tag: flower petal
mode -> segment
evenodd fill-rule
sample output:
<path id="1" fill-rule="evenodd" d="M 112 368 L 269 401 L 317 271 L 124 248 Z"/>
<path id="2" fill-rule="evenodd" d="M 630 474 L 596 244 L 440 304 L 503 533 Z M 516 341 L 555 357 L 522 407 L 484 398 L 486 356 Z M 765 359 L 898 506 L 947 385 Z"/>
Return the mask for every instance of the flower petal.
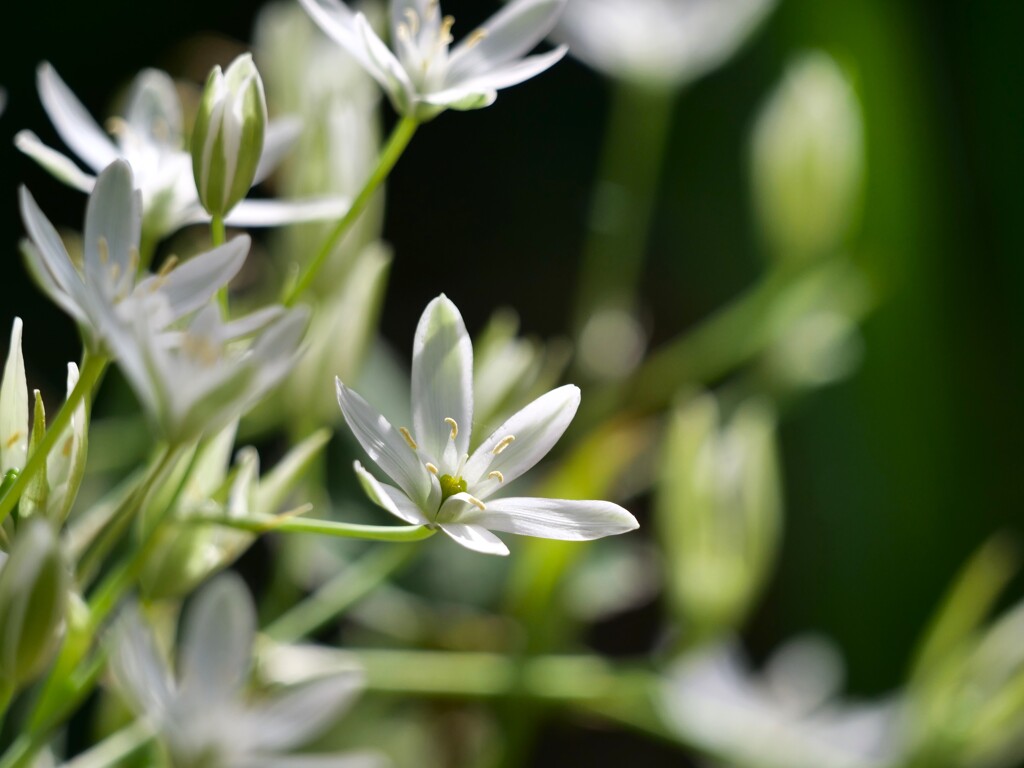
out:
<path id="1" fill-rule="evenodd" d="M 574 417 L 580 401 L 580 391 L 575 385 L 564 385 L 541 396 L 512 416 L 486 439 L 476 450 L 466 464 L 463 475 L 472 493 L 479 498 L 486 498 L 502 485 L 522 475 L 546 455 L 560 438 Z M 490 473 L 501 473 L 491 478 Z"/>
<path id="2" fill-rule="evenodd" d="M 180 151 L 184 144 L 182 106 L 174 80 L 164 71 L 150 68 L 143 70 L 134 78 L 124 116 L 132 131 L 133 139 L 142 139 L 149 147 L 161 150 Z"/>
<path id="3" fill-rule="evenodd" d="M 459 43 L 452 51 L 449 70 L 446 81 L 450 84 L 485 73 L 516 59 L 528 52 L 550 32 L 565 4 L 565 0 L 516 0 L 505 6 L 482 25 L 483 37 L 472 34 Z"/>
<path id="4" fill-rule="evenodd" d="M 430 475 L 417 454 L 407 443 L 400 433 L 378 412 L 361 397 L 336 378 L 337 399 L 345 419 L 357 440 L 373 461 L 418 505 L 427 499 L 430 489 Z"/>
<path id="5" fill-rule="evenodd" d="M 425 525 L 429 522 L 420 509 L 401 491 L 378 481 L 359 462 L 355 461 L 354 468 L 361 485 L 368 497 L 378 506 L 404 521 L 414 525 Z"/>
<path id="6" fill-rule="evenodd" d="M 0 386 L 0 476 L 12 469 L 20 470 L 24 468 L 28 449 L 29 423 L 28 393 L 25 366 L 22 347 L 22 336 L 23 324 L 21 318 L 15 317 L 12 326 L 7 358 L 4 367 L 2 382 Z"/>
<path id="7" fill-rule="evenodd" d="M 128 163 L 119 159 L 110 164 L 97 178 L 96 185 L 87 202 L 83 240 L 85 279 L 96 289 L 112 292 L 104 298 L 111 299 L 122 284 L 133 288 L 138 267 L 138 250 L 141 232 L 142 210 L 141 194 L 135 190 L 132 171 Z M 100 246 L 101 239 L 106 246 Z"/>
<path id="8" fill-rule="evenodd" d="M 91 192 L 95 183 L 95 177 L 85 173 L 68 157 L 44 144 L 33 131 L 23 130 L 16 134 L 14 142 L 18 149 L 30 157 L 56 178 L 66 184 L 87 193 Z"/>
<path id="9" fill-rule="evenodd" d="M 479 75 L 457 83 L 446 91 L 450 94 L 456 94 L 460 92 L 488 92 L 514 86 L 543 72 L 563 58 L 568 50 L 566 46 L 561 46 L 551 51 L 533 56 L 490 70 Z M 437 98 L 446 92 L 432 94 L 432 98 Z"/>
<path id="10" fill-rule="evenodd" d="M 285 751 L 301 745 L 315 736 L 338 718 L 362 689 L 364 678 L 363 673 L 354 671 L 331 675 L 302 684 L 291 686 L 276 696 L 268 703 L 251 707 L 247 713 L 246 748 L 258 751 Z"/>
<path id="11" fill-rule="evenodd" d="M 56 130 L 66 144 L 88 165 L 98 172 L 115 160 L 120 154 L 116 147 L 48 62 L 42 62 L 37 71 L 37 86 L 42 103 Z"/>
<path id="12" fill-rule="evenodd" d="M 637 528 L 638 524 L 633 515 L 618 505 L 605 501 L 584 501 L 540 498 L 502 498 L 488 501 L 484 510 L 471 505 L 459 514 L 459 523 L 473 524 L 504 532 L 553 539 L 576 541 L 590 540 L 623 533 Z"/>
<path id="13" fill-rule="evenodd" d="M 165 275 L 150 276 L 139 284 L 132 295 L 143 298 L 158 290 L 167 301 L 163 306 L 170 314 L 165 321 L 162 317 L 155 325 L 162 328 L 189 313 L 198 310 L 212 299 L 216 292 L 236 275 L 244 263 L 250 248 L 250 238 L 244 235 L 233 239 L 227 243 L 212 250 L 194 257 Z"/>
<path id="14" fill-rule="evenodd" d="M 472 345 L 459 311 L 449 299 L 443 294 L 430 302 L 421 317 L 414 338 L 411 388 L 413 420 L 416 439 L 420 441 L 426 453 L 436 461 L 441 459 L 453 432 L 456 451 L 459 458 L 468 452 L 473 412 L 472 374 L 473 360 Z M 457 428 L 444 421 L 449 418 L 455 420 Z"/>
<path id="15" fill-rule="evenodd" d="M 234 758 L 232 764 L 233 768 L 385 768 L 391 764 L 381 755 L 365 752 L 352 752 L 340 754 L 305 754 L 245 756 Z"/>
<path id="16" fill-rule="evenodd" d="M 77 319 L 84 319 L 87 315 L 86 311 L 85 290 L 81 277 L 75 269 L 59 234 L 40 209 L 26 187 L 21 187 L 20 192 L 20 202 L 23 222 L 35 249 L 27 249 L 27 255 L 39 268 L 40 272 L 44 271 L 52 278 L 53 282 L 78 308 Z"/>
<path id="17" fill-rule="evenodd" d="M 135 605 L 129 605 L 122 610 L 113 630 L 113 648 L 110 654 L 111 671 L 121 690 L 126 693 L 136 707 L 159 723 L 166 712 L 173 698 L 170 673 L 160 656 L 151 635 Z"/>
<path id="18" fill-rule="evenodd" d="M 214 711 L 219 703 L 230 702 L 237 697 L 249 673 L 256 627 L 256 619 L 251 597 L 241 580 L 231 575 L 222 575 L 205 587 L 187 609 L 179 655 L 180 703 L 188 700 L 198 707 Z"/>
<path id="19" fill-rule="evenodd" d="M 355 19 L 355 29 L 363 44 L 366 58 L 370 65 L 367 69 L 368 73 L 373 76 L 388 93 L 400 112 L 406 112 L 413 100 L 413 96 L 416 90 L 407 72 L 398 59 L 375 32 L 363 13 L 359 13 Z"/>
<path id="20" fill-rule="evenodd" d="M 350 208 L 350 200 L 342 197 L 318 197 L 291 200 L 247 199 L 239 202 L 225 218 L 226 225 L 242 227 L 273 227 L 296 223 L 340 219 Z M 203 213 L 198 221 L 204 222 L 210 218 Z"/>
<path id="21" fill-rule="evenodd" d="M 500 539 L 482 526 L 460 523 L 445 523 L 440 525 L 441 530 L 462 546 L 477 552 L 504 556 L 509 554 L 508 548 Z"/>

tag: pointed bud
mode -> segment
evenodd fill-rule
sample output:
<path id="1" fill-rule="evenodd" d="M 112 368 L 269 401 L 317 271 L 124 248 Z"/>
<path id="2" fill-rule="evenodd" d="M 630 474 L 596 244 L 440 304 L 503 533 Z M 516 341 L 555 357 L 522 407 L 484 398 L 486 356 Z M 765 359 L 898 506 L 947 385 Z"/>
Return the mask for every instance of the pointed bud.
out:
<path id="1" fill-rule="evenodd" d="M 64 430 L 47 457 L 46 471 L 48 492 L 46 507 L 47 516 L 55 525 L 60 525 L 66 520 L 77 495 L 84 473 L 87 454 L 88 437 L 87 426 L 88 415 L 84 399 L 72 415 L 70 424 Z M 67 396 L 70 396 L 79 379 L 79 368 L 73 363 L 69 363 L 66 387 Z"/>
<path id="2" fill-rule="evenodd" d="M 22 350 L 22 322 L 20 318 L 15 318 L 12 328 L 9 348 L 0 389 L 0 473 L 5 474 L 12 469 L 20 470 L 24 468 L 27 454 L 29 433 L 28 394 L 24 360 Z"/>
<path id="3" fill-rule="evenodd" d="M 68 598 L 68 575 L 60 550 L 58 538 L 48 524 L 37 519 L 20 530 L 11 552 L 0 570 L 0 687 L 10 686 L 16 689 L 33 679 L 50 660 L 62 633 Z"/>
<path id="4" fill-rule="evenodd" d="M 45 465 L 32 476 L 24 490 L 18 506 L 19 515 L 23 518 L 28 518 L 39 510 L 45 509 L 48 495 L 48 484 Z M 34 402 L 33 425 L 29 445 L 30 452 L 36 451 L 44 438 L 46 430 L 46 416 L 42 397 L 39 390 L 34 390 Z"/>
<path id="5" fill-rule="evenodd" d="M 224 216 L 244 197 L 254 182 L 263 147 L 265 130 L 268 118 L 263 83 L 250 55 L 245 54 L 235 59 L 224 73 L 218 66 L 213 69 L 207 81 L 194 126 L 191 142 L 194 176 L 199 198 L 205 209 L 212 215 Z"/>
<path id="6" fill-rule="evenodd" d="M 857 96 L 838 64 L 822 52 L 805 55 L 789 66 L 782 82 L 763 107 L 755 125 L 752 138 L 752 165 L 754 201 L 761 226 L 775 259 L 797 263 L 832 254 L 842 246 L 857 215 L 864 170 L 863 124 Z"/>

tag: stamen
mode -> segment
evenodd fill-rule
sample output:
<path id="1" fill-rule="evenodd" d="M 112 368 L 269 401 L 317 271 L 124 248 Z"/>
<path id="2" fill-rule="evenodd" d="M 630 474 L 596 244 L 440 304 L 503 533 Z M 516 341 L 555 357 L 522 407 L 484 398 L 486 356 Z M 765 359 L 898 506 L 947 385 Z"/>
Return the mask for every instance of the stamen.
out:
<path id="1" fill-rule="evenodd" d="M 467 50 L 477 45 L 487 37 L 489 33 L 485 28 L 478 28 L 465 38 L 463 44 Z"/>
<path id="2" fill-rule="evenodd" d="M 182 342 L 182 349 L 186 354 L 207 366 L 212 365 L 217 362 L 219 356 L 217 347 L 208 339 L 204 337 L 194 335 L 186 332 Z"/>
<path id="3" fill-rule="evenodd" d="M 482 511 L 486 510 L 484 503 L 478 499 L 466 493 L 466 501 L 478 507 Z"/>
<path id="4" fill-rule="evenodd" d="M 420 20 L 414 9 L 410 8 L 406 8 L 404 14 L 404 15 L 408 23 L 408 29 L 412 36 L 418 35 L 420 27 Z"/>
<path id="5" fill-rule="evenodd" d="M 503 483 L 504 479 L 503 474 L 499 471 L 495 470 L 488 473 L 487 477 L 492 478 L 498 480 L 499 483 Z"/>
<path id="6" fill-rule="evenodd" d="M 514 435 L 508 435 L 501 440 L 492 450 L 492 454 L 496 456 L 500 454 L 516 439 Z"/>
<path id="7" fill-rule="evenodd" d="M 425 465 L 428 471 L 435 475 L 439 475 L 439 469 L 433 464 L 428 461 Z"/>
<path id="8" fill-rule="evenodd" d="M 116 282 L 120 276 L 120 264 L 115 262 L 115 263 L 111 265 L 110 272 L 112 281 Z"/>
<path id="9" fill-rule="evenodd" d="M 114 116 L 116 117 L 111 117 L 106 121 L 105 126 L 108 132 L 116 136 L 122 136 L 127 134 L 130 130 L 128 124 L 123 118 Z"/>
<path id="10" fill-rule="evenodd" d="M 110 256 L 108 243 L 105 237 L 99 237 L 97 241 L 97 247 L 99 254 L 99 259 L 101 264 L 105 265 L 109 262 Z"/>
<path id="11" fill-rule="evenodd" d="M 178 257 L 175 255 L 171 255 L 163 262 L 157 274 L 160 277 L 166 277 L 177 265 L 179 261 Z"/>
<path id="12" fill-rule="evenodd" d="M 22 435 L 20 431 L 15 431 L 8 440 L 6 446 L 8 448 L 10 448 L 17 444 L 17 443 L 21 438 Z"/>
<path id="13" fill-rule="evenodd" d="M 440 42 L 445 45 L 451 44 L 454 39 L 451 34 L 451 31 L 455 22 L 454 16 L 446 15 L 442 20 L 438 35 Z"/>
<path id="14" fill-rule="evenodd" d="M 400 427 L 399 430 L 409 446 L 414 450 L 418 450 L 418 446 L 408 429 L 404 427 Z"/>
<path id="15" fill-rule="evenodd" d="M 444 422 L 450 426 L 450 439 L 455 440 L 458 434 L 458 425 L 456 421 L 450 417 L 444 418 Z"/>

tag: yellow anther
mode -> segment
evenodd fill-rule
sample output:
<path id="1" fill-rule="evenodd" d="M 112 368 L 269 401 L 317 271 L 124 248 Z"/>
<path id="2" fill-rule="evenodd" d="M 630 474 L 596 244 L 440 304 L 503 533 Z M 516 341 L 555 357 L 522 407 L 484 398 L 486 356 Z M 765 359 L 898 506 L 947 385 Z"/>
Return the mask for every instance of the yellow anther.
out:
<path id="1" fill-rule="evenodd" d="M 15 431 L 11 436 L 6 443 L 6 447 L 10 448 L 17 444 L 21 438 L 23 434 L 19 431 Z"/>
<path id="2" fill-rule="evenodd" d="M 171 255 L 163 262 L 157 274 L 160 277 L 164 277 L 170 273 L 177 265 L 179 261 L 178 257 L 175 255 Z"/>
<path id="3" fill-rule="evenodd" d="M 452 417 L 448 417 L 444 419 L 445 423 L 449 425 L 450 429 L 450 439 L 455 440 L 458 434 L 458 424 Z"/>
<path id="4" fill-rule="evenodd" d="M 97 247 L 99 255 L 100 264 L 106 265 L 109 261 L 110 256 L 108 243 L 105 237 L 100 237 L 97 241 Z"/>
<path id="5" fill-rule="evenodd" d="M 492 454 L 496 456 L 501 453 L 516 439 L 514 435 L 508 435 L 501 440 L 492 450 Z"/>
<path id="6" fill-rule="evenodd" d="M 219 359 L 218 348 L 207 338 L 190 334 L 186 332 L 182 342 L 182 349 L 186 354 L 207 366 L 212 365 Z"/>
<path id="7" fill-rule="evenodd" d="M 453 40 L 451 33 L 455 21 L 454 17 L 450 15 L 446 15 L 442 20 L 441 26 L 439 30 L 439 40 L 444 44 L 450 44 Z"/>
<path id="8" fill-rule="evenodd" d="M 428 471 L 435 475 L 439 475 L 439 469 L 433 464 L 428 461 L 425 465 Z"/>
<path id="9" fill-rule="evenodd" d="M 122 118 L 114 116 L 108 119 L 105 124 L 107 131 L 116 136 L 121 135 L 125 135 L 130 132 L 130 129 L 127 122 Z"/>
<path id="10" fill-rule="evenodd" d="M 468 494 L 465 494 L 465 500 L 477 507 L 482 511 L 486 510 L 484 503 L 478 499 Z"/>
<path id="11" fill-rule="evenodd" d="M 478 28 L 465 38 L 463 44 L 468 50 L 478 44 L 488 36 L 488 31 L 484 28 Z"/>
<path id="12" fill-rule="evenodd" d="M 129 248 L 129 256 L 128 263 L 130 272 L 134 274 L 138 271 L 138 267 L 140 262 L 140 256 L 138 248 L 134 246 Z"/>
<path id="13" fill-rule="evenodd" d="M 404 16 L 408 23 L 408 29 L 412 36 L 416 36 L 419 32 L 420 26 L 420 21 L 418 16 L 412 8 L 406 8 L 404 14 Z"/>
<path id="14" fill-rule="evenodd" d="M 408 429 L 404 427 L 400 427 L 399 430 L 409 446 L 414 450 L 418 450 L 418 446 Z"/>
<path id="15" fill-rule="evenodd" d="M 492 478 L 498 480 L 499 483 L 503 483 L 504 479 L 503 474 L 499 471 L 495 470 L 488 473 L 488 478 Z"/>
<path id="16" fill-rule="evenodd" d="M 120 276 L 120 264 L 116 262 L 112 264 L 110 269 L 111 279 L 116 282 Z"/>
<path id="17" fill-rule="evenodd" d="M 66 458 L 70 456 L 71 454 L 74 442 L 74 437 L 70 436 L 64 443 L 61 450 L 62 455 Z"/>

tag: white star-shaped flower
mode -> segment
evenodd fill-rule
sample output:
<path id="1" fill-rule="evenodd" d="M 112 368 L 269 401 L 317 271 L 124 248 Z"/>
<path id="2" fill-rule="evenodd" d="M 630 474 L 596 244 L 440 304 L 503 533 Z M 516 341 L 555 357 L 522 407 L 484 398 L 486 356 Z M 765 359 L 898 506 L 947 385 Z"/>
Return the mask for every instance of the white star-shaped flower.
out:
<path id="1" fill-rule="evenodd" d="M 525 56 L 554 26 L 565 0 L 514 0 L 451 49 L 453 18 L 442 14 L 437 0 L 394 0 L 391 4 L 391 27 L 392 51 L 379 37 L 363 14 L 355 13 L 339 0 L 299 0 L 322 29 L 360 63 L 387 93 L 397 111 L 421 121 L 430 119 L 448 108 L 463 110 L 482 108 L 494 102 L 497 90 L 518 84 L 546 70 L 564 56 L 567 48 L 562 46 L 544 54 Z"/>
<path id="2" fill-rule="evenodd" d="M 633 530 L 639 525 L 631 513 L 612 502 L 512 497 L 492 499 L 492 494 L 530 469 L 549 452 L 573 419 L 580 400 L 579 388 L 570 384 L 550 391 L 514 414 L 470 453 L 470 429 L 473 417 L 472 345 L 457 307 L 442 294 L 428 305 L 421 318 L 415 335 L 412 365 L 412 400 L 413 428 L 396 427 L 353 391 L 337 380 L 338 403 L 353 434 L 372 460 L 397 484 L 397 488 L 379 481 L 356 461 L 355 468 L 364 490 L 376 504 L 412 525 L 434 525 L 466 548 L 490 554 L 508 554 L 508 548 L 491 530 L 562 540 L 589 540 Z"/>
<path id="3" fill-rule="evenodd" d="M 107 121 L 114 140 L 104 132 L 50 64 L 44 61 L 37 71 L 37 85 L 42 103 L 59 136 L 95 174 L 120 157 L 131 165 L 143 203 L 143 228 L 149 239 L 158 240 L 186 225 L 206 222 L 210 220 L 200 203 L 193 175 L 191 154 L 186 146 L 181 100 L 171 77 L 160 70 L 145 69 L 135 78 L 124 115 Z M 338 197 L 307 200 L 243 200 L 232 209 L 225 223 L 237 226 L 267 226 L 340 217 L 349 205 Z M 97 180 L 94 176 L 81 170 L 72 159 L 46 145 L 32 131 L 19 131 L 14 144 L 62 182 L 89 193 Z M 267 127 L 262 155 L 253 182 L 257 185 L 275 169 L 302 129 L 296 119 L 271 121 Z"/>

